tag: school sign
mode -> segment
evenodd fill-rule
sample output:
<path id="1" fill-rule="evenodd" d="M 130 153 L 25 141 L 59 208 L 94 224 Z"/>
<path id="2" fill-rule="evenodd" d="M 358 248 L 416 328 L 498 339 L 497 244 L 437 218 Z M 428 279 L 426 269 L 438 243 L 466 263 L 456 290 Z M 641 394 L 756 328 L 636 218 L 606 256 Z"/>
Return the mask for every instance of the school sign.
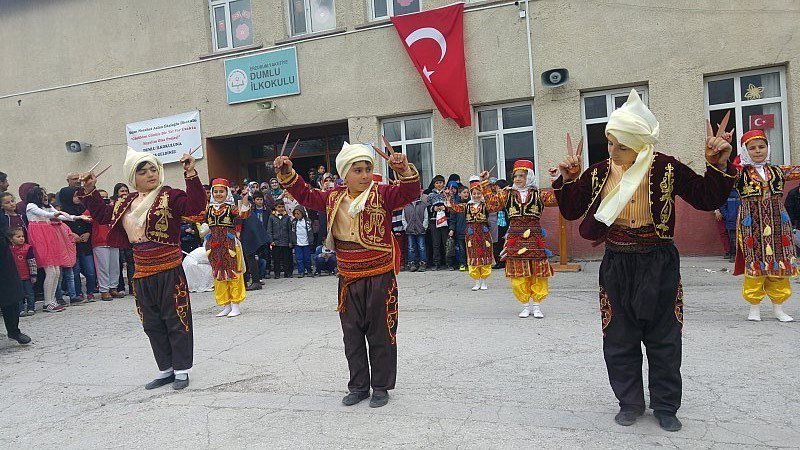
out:
<path id="1" fill-rule="evenodd" d="M 290 47 L 277 50 L 225 60 L 224 64 L 226 80 L 227 103 L 232 104 L 246 102 L 277 97 L 300 94 L 300 87 L 296 51 L 296 47 Z"/>

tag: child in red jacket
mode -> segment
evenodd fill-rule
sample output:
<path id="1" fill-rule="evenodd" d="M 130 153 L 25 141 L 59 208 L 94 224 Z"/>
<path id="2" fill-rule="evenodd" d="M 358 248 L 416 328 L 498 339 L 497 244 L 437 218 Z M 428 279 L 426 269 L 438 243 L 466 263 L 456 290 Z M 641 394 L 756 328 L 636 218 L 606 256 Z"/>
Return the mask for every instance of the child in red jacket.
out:
<path id="1" fill-rule="evenodd" d="M 19 305 L 19 316 L 22 317 L 35 314 L 35 299 L 33 289 L 33 284 L 36 283 L 37 266 L 32 246 L 26 242 L 24 229 L 20 227 L 9 229 L 9 237 L 11 241 L 11 250 L 22 283 L 24 296 L 20 298 Z"/>

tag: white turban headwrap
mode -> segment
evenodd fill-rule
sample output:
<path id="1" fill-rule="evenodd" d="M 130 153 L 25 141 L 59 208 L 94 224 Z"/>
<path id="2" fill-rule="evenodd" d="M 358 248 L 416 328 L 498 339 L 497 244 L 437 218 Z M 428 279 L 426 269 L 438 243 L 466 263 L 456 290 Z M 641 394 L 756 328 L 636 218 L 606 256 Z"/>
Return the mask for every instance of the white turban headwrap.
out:
<path id="1" fill-rule="evenodd" d="M 374 166 L 374 150 L 368 146 L 363 144 L 350 144 L 345 141 L 343 147 L 337 156 L 336 161 L 336 167 L 339 174 L 342 179 L 346 179 L 346 176 L 353 164 L 363 161 L 368 162 Z M 367 189 L 358 195 L 352 202 L 348 210 L 351 217 L 354 217 L 364 209 L 369 193 L 375 183 L 372 181 Z"/>
<path id="2" fill-rule="evenodd" d="M 135 177 L 138 165 L 148 162 L 154 165 L 157 169 L 159 173 L 159 182 L 157 187 L 145 195 L 143 201 L 135 208 L 130 212 L 136 220 L 139 226 L 143 226 L 147 217 L 147 213 L 155 202 L 164 183 L 164 171 L 163 164 L 152 154 L 148 152 L 138 152 L 129 147 L 127 153 L 123 168 L 123 174 L 129 185 L 134 187 L 136 190 L 141 192 L 135 181 Z"/>
<path id="3" fill-rule="evenodd" d="M 606 135 L 613 135 L 620 143 L 637 153 L 636 159 L 632 166 L 625 171 L 619 184 L 613 188 L 609 194 L 603 198 L 595 215 L 597 220 L 609 226 L 615 221 L 632 197 L 639 186 L 644 180 L 654 159 L 654 144 L 658 142 L 659 134 L 659 123 L 653 114 L 641 100 L 635 89 L 632 89 L 626 103 L 611 114 L 605 130 Z"/>

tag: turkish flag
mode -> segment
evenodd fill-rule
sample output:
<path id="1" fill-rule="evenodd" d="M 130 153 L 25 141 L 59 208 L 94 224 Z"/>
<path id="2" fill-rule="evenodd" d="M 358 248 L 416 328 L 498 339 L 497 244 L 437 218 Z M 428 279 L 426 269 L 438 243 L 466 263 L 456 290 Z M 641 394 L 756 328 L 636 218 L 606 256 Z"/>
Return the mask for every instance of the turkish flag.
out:
<path id="1" fill-rule="evenodd" d="M 463 16 L 464 4 L 458 3 L 445 7 L 406 15 L 390 17 L 408 54 L 422 78 L 435 104 L 443 117 L 452 119 L 461 127 L 471 126 L 471 117 L 466 78 L 464 50 Z"/>
<path id="2" fill-rule="evenodd" d="M 763 115 L 750 115 L 750 129 L 758 129 L 763 130 L 770 129 L 774 128 L 774 114 L 767 114 Z"/>

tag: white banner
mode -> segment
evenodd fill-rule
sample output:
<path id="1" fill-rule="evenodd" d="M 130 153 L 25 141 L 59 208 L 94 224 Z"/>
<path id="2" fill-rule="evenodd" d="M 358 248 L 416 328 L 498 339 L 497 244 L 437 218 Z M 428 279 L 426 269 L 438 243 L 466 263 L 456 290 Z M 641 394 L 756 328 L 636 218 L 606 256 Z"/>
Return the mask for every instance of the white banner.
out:
<path id="1" fill-rule="evenodd" d="M 204 154 L 202 146 L 199 111 L 192 111 L 186 113 L 160 118 L 143 121 L 126 125 L 127 145 L 136 151 L 152 153 L 165 164 L 179 161 L 183 154 L 198 149 L 191 155 L 200 160 Z"/>

